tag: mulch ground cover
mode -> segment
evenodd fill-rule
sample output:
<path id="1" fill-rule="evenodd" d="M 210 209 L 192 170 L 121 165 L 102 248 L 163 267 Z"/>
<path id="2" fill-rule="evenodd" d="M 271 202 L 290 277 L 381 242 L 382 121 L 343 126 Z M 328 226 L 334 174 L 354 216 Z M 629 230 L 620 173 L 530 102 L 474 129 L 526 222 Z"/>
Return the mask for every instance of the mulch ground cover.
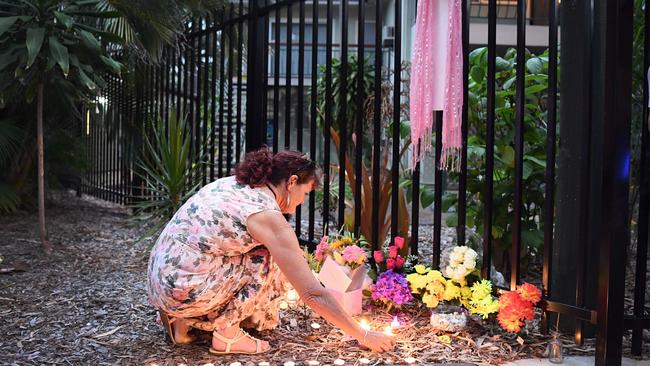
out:
<path id="1" fill-rule="evenodd" d="M 257 334 L 272 344 L 272 351 L 259 356 L 215 356 L 208 353 L 208 344 L 200 341 L 188 346 L 173 346 L 166 340 L 162 327 L 155 322 L 155 311 L 147 302 L 145 289 L 148 242 L 134 243 L 144 230 L 141 224 L 134 222 L 125 208 L 87 197 L 77 198 L 66 192 L 61 192 L 46 213 L 50 240 L 55 248 L 51 257 L 42 253 L 38 239 L 37 214 L 25 212 L 0 217 L 0 256 L 4 259 L 0 267 L 0 301 L 0 364 L 17 365 L 215 365 L 258 365 L 261 361 L 273 365 L 343 364 L 347 365 L 460 364 L 493 365 L 520 358 L 543 357 L 548 338 L 536 332 L 536 324 L 531 324 L 529 334 L 523 339 L 501 333 L 493 324 L 471 320 L 466 331 L 454 333 L 435 333 L 428 326 L 429 311 L 417 307 L 405 308 L 399 316 L 403 326 L 395 330 L 398 345 L 392 353 L 375 354 L 366 350 L 302 306 L 295 306 L 282 312 L 282 324 L 277 330 Z M 593 340 L 578 348 L 568 336 L 563 340 L 569 354 L 589 355 L 594 353 Z M 392 315 L 377 311 L 365 312 L 364 317 L 379 329 L 390 322 Z M 629 357 L 629 337 L 623 343 Z M 650 356 L 650 349 L 646 340 L 644 354 Z M 311 327 L 315 322 L 321 327 Z"/>

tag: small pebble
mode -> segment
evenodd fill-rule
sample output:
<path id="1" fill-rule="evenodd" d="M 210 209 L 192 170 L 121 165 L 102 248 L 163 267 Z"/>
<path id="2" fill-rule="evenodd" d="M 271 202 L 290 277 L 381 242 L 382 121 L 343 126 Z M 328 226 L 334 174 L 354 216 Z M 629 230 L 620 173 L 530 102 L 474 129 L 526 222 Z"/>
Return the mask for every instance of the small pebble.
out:
<path id="1" fill-rule="evenodd" d="M 320 362 L 315 360 L 309 360 L 308 363 L 308 365 L 313 366 L 321 365 L 320 364 Z"/>
<path id="2" fill-rule="evenodd" d="M 319 329 L 321 327 L 319 323 L 312 323 L 311 326 L 314 329 Z"/>
<path id="3" fill-rule="evenodd" d="M 297 327 L 298 325 L 297 320 L 295 318 L 291 318 L 289 322 L 289 325 L 292 327 Z"/>
<path id="4" fill-rule="evenodd" d="M 345 363 L 345 361 L 341 359 L 336 359 L 334 362 L 335 365 L 344 365 Z"/>
<path id="5" fill-rule="evenodd" d="M 228 365 L 230 366 L 242 366 L 241 362 L 233 362 Z"/>
<path id="6" fill-rule="evenodd" d="M 364 364 L 369 364 L 371 361 L 369 359 L 365 358 L 361 358 L 357 361 L 359 361 L 359 363 Z"/>
<path id="7" fill-rule="evenodd" d="M 259 362 L 258 365 L 259 366 L 270 366 L 270 363 L 265 361 L 261 361 L 263 362 Z"/>
<path id="8" fill-rule="evenodd" d="M 411 364 L 416 362 L 416 359 L 412 357 L 408 357 L 403 360 L 408 364 Z"/>
<path id="9" fill-rule="evenodd" d="M 212 363 L 207 363 L 205 364 L 201 365 L 203 366 L 214 366 L 214 364 Z"/>
<path id="10" fill-rule="evenodd" d="M 295 362 L 291 361 L 286 361 L 284 364 L 284 366 L 295 366 Z"/>

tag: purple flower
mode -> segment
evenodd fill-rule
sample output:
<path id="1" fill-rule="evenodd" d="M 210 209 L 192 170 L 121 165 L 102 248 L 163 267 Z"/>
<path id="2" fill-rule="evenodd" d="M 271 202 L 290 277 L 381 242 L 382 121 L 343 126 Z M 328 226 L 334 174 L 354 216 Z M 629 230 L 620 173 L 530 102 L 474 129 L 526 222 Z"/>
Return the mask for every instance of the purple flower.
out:
<path id="1" fill-rule="evenodd" d="M 376 301 L 381 301 L 386 304 L 395 303 L 393 304 L 400 305 L 409 302 L 413 300 L 408 282 L 403 274 L 396 273 L 391 270 L 389 270 L 380 274 L 375 284 L 373 285 L 371 291 L 372 293 L 371 298 Z"/>

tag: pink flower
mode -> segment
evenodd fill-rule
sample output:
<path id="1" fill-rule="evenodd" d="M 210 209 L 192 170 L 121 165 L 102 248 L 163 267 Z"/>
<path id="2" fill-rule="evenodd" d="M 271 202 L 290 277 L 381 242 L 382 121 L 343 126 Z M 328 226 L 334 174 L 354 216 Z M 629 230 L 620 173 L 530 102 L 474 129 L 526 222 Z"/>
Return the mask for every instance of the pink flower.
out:
<path id="1" fill-rule="evenodd" d="M 321 241 L 317 246 L 314 254 L 314 258 L 318 261 L 323 261 L 325 258 L 329 250 L 328 241 L 327 243 L 328 239 L 326 235 L 321 240 Z"/>
<path id="2" fill-rule="evenodd" d="M 404 266 L 405 260 L 403 257 L 399 256 L 398 256 L 395 261 L 396 261 L 395 266 L 396 269 L 400 269 Z"/>
<path id="3" fill-rule="evenodd" d="M 373 256 L 376 263 L 380 263 L 384 261 L 384 256 L 382 251 L 378 250 L 376 251 L 374 251 Z"/>
<path id="4" fill-rule="evenodd" d="M 395 246 L 390 246 L 389 249 L 389 257 L 394 259 L 395 258 L 397 257 L 398 252 L 398 248 Z"/>
<path id="5" fill-rule="evenodd" d="M 392 270 L 395 266 L 395 260 L 391 258 L 390 258 L 386 260 L 386 265 L 387 269 Z"/>
<path id="6" fill-rule="evenodd" d="M 403 237 L 397 236 L 394 239 L 394 245 L 398 247 L 397 248 L 401 250 L 404 246 L 405 241 Z"/>
<path id="7" fill-rule="evenodd" d="M 355 263 L 359 261 L 360 257 L 365 256 L 365 251 L 356 245 L 352 245 L 347 247 L 343 250 L 343 257 L 347 263 Z"/>

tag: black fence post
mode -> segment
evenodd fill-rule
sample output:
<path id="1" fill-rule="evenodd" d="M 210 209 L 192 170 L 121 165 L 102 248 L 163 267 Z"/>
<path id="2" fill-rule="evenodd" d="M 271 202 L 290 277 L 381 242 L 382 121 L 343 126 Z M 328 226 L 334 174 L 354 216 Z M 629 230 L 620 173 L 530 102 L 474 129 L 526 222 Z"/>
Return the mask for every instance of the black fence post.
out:
<path id="1" fill-rule="evenodd" d="M 246 150 L 248 152 L 256 149 L 262 146 L 265 129 L 265 113 L 262 102 L 265 91 L 264 86 L 264 69 L 266 66 L 264 56 L 265 54 L 266 34 L 264 17 L 260 13 L 260 4 L 261 0 L 252 0 L 250 4 L 250 15 L 248 23 L 248 38 L 247 87 L 246 110 L 246 128 L 245 132 Z"/>
<path id="2" fill-rule="evenodd" d="M 594 58 L 595 63 L 600 66 L 600 72 L 594 72 L 594 107 L 594 123 L 602 125 L 602 203 L 599 211 L 601 222 L 599 240 L 598 301 L 598 312 L 596 354 L 596 366 L 621 366 L 623 325 L 625 267 L 626 249 L 630 237 L 628 213 L 630 150 L 632 68 L 633 0 L 613 0 L 599 2 L 594 7 L 594 33 L 598 51 Z"/>

